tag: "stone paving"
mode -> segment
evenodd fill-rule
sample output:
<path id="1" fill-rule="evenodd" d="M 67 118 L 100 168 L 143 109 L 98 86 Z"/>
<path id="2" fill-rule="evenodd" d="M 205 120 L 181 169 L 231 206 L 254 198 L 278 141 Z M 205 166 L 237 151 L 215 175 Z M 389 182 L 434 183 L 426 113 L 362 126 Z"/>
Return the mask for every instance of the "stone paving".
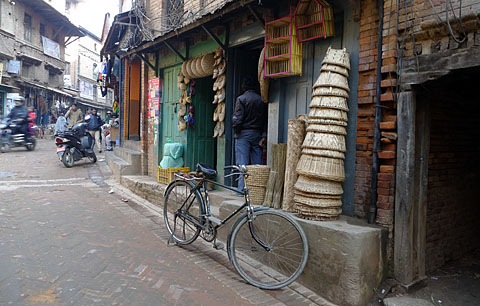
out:
<path id="1" fill-rule="evenodd" d="M 56 156 L 53 141 L 39 141 L 36 152 L 28 152 L 18 148 L 0 156 L 0 304 L 27 305 L 49 304 L 102 305 L 244 305 L 251 304 L 274 305 L 308 305 L 329 303 L 298 284 L 276 291 L 264 291 L 247 284 L 233 271 L 224 251 L 215 251 L 210 245 L 199 240 L 187 247 L 167 247 L 166 242 L 168 237 L 158 210 L 118 187 L 110 194 L 111 186 L 107 185 L 108 169 L 101 154 L 96 165 L 81 161 L 71 169 L 66 169 Z"/>

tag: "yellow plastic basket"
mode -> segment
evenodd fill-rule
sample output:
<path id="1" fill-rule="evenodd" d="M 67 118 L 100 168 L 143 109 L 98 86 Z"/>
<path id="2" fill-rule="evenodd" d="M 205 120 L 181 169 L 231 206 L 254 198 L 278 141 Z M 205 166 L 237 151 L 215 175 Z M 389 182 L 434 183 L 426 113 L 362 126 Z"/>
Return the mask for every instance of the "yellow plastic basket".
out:
<path id="1" fill-rule="evenodd" d="M 165 184 L 169 184 L 174 178 L 174 174 L 177 173 L 188 173 L 189 171 L 189 167 L 179 168 L 170 168 L 164 169 L 159 166 L 158 168 L 157 177 L 157 181 L 160 183 Z"/>

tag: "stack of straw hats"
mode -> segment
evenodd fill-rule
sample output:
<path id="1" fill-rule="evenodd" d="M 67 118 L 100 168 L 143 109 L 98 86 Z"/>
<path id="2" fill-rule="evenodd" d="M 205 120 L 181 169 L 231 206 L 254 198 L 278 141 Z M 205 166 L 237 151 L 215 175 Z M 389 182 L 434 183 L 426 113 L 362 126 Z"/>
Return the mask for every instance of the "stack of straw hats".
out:
<path id="1" fill-rule="evenodd" d="M 190 78 L 186 76 L 182 66 L 177 76 L 177 86 L 181 92 L 180 99 L 179 104 L 180 102 L 180 107 L 177 113 L 178 120 L 177 125 L 178 130 L 181 131 L 185 130 L 187 127 L 187 123 L 184 117 L 187 113 L 187 103 L 191 103 L 192 101 L 191 97 L 187 94 L 187 88 L 190 82 Z"/>
<path id="2" fill-rule="evenodd" d="M 261 205 L 263 204 L 266 192 L 266 186 L 269 178 L 270 172 L 270 167 L 265 165 L 248 165 L 247 167 L 249 175 L 246 180 L 246 183 L 248 187 L 249 191 L 250 200 L 253 205 Z"/>
<path id="3" fill-rule="evenodd" d="M 322 63 L 321 74 L 314 85 L 308 120 L 307 132 L 302 147 L 302 153 L 296 169 L 299 177 L 295 185 L 295 194 L 294 198 L 295 208 L 300 217 L 313 220 L 328 220 L 337 219 L 341 212 L 342 203 L 341 199 L 343 192 L 341 184 L 345 179 L 344 163 L 346 148 L 345 140 L 348 108 L 347 101 L 349 92 L 348 81 L 348 72 L 350 68 L 349 55 L 344 48 L 339 50 L 328 48 L 326 55 Z"/>
<path id="4" fill-rule="evenodd" d="M 213 137 L 223 136 L 224 132 L 225 108 L 225 85 L 226 77 L 225 73 L 226 65 L 226 61 L 224 57 L 223 49 L 219 48 L 213 56 L 214 60 L 213 65 L 213 77 L 211 78 L 215 79 L 213 86 L 213 91 L 215 92 L 214 99 L 212 103 L 217 105 L 213 115 L 213 120 L 217 123 L 214 129 L 214 133 Z"/>

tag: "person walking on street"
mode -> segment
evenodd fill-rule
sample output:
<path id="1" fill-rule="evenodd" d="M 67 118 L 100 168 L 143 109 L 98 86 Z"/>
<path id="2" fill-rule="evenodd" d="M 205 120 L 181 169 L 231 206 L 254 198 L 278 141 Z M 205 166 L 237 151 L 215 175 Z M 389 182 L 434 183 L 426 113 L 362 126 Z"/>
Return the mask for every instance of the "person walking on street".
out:
<path id="1" fill-rule="evenodd" d="M 247 77 L 242 80 L 242 90 L 245 92 L 237 98 L 234 113 L 232 119 L 232 124 L 235 134 L 235 149 L 236 165 L 262 164 L 262 151 L 266 144 L 267 136 L 267 105 L 262 101 L 261 96 L 254 92 L 255 84 L 252 78 Z M 239 178 L 238 190 L 243 192 L 244 186 L 243 178 Z"/>
<path id="2" fill-rule="evenodd" d="M 76 104 L 73 104 L 70 108 L 65 115 L 65 119 L 69 120 L 68 124 L 68 128 L 71 128 L 76 124 L 84 121 L 84 118 L 82 112 L 77 106 Z"/>
<path id="3" fill-rule="evenodd" d="M 90 114 L 86 116 L 86 121 L 84 121 L 88 124 L 87 127 L 89 132 L 95 140 L 98 148 L 98 152 L 101 153 L 102 151 L 102 147 L 100 137 L 100 130 L 104 123 L 100 116 L 97 113 L 96 109 L 92 109 L 91 113 Z"/>

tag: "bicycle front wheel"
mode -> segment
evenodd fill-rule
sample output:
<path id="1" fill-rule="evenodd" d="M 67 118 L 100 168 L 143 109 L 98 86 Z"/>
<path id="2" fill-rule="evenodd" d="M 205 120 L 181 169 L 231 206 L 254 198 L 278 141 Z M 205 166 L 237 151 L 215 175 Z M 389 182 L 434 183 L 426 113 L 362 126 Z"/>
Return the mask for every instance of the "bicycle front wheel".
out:
<path id="1" fill-rule="evenodd" d="M 308 245 L 306 236 L 303 230 L 297 222 L 290 216 L 280 211 L 272 210 L 255 211 L 255 218 L 251 222 L 252 232 L 249 227 L 249 222 L 246 216 L 234 225 L 229 242 L 228 251 L 232 262 L 236 270 L 246 281 L 255 286 L 264 289 L 278 289 L 288 285 L 297 279 L 304 270 L 308 257 Z M 255 240 L 253 234 L 259 240 L 265 244 L 268 248 L 267 250 Z"/>
<path id="2" fill-rule="evenodd" d="M 178 180 L 169 186 L 166 192 L 164 200 L 164 219 L 167 229 L 174 240 L 179 244 L 185 245 L 191 243 L 196 240 L 201 230 L 201 226 L 204 222 L 202 215 L 201 196 L 198 191 L 192 192 L 193 186 L 186 181 Z"/>

